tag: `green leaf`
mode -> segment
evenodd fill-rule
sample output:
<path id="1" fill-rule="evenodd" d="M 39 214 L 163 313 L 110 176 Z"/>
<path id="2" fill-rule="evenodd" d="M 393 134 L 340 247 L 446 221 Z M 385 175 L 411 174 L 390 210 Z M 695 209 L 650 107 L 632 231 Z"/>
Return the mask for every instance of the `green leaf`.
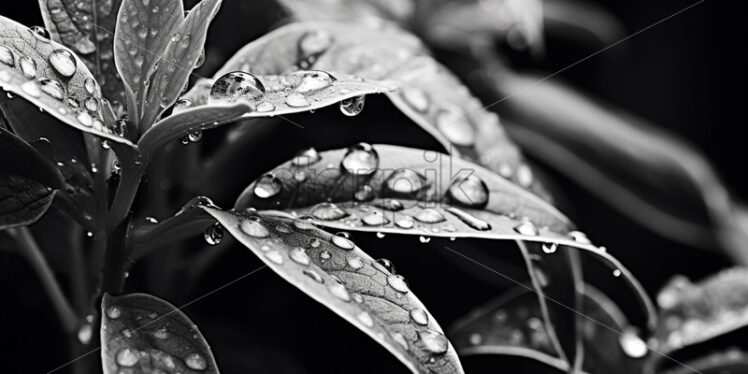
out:
<path id="1" fill-rule="evenodd" d="M 139 121 L 147 109 L 146 99 L 151 89 L 158 91 L 158 87 L 150 87 L 150 77 L 157 70 L 168 45 L 184 20 L 184 12 L 182 0 L 123 0 L 116 25 L 114 44 L 114 53 L 117 69 L 124 82 L 128 99 L 128 113 L 131 119 Z"/>
<path id="2" fill-rule="evenodd" d="M 70 48 L 80 56 L 101 86 L 104 97 L 109 99 L 118 114 L 122 114 L 126 99 L 124 86 L 117 72 L 114 58 L 113 47 L 115 24 L 122 0 L 38 0 L 44 21 L 54 40 Z"/>
<path id="3" fill-rule="evenodd" d="M 696 284 L 681 276 L 674 277 L 658 294 L 657 300 L 661 310 L 661 323 L 658 327 L 657 336 L 659 343 L 659 348 L 663 353 L 668 354 L 677 350 L 704 342 L 748 326 L 748 269 L 740 267 L 725 270 Z"/>
<path id="4" fill-rule="evenodd" d="M 9 92 L 11 97 L 18 95 L 66 124 L 85 132 L 128 145 L 133 145 L 130 141 L 116 133 L 113 128 L 114 124 L 104 122 L 106 112 L 111 110 L 106 100 L 102 98 L 100 88 L 83 62 L 71 51 L 46 37 L 43 32 L 38 33 L 7 18 L 0 17 L 0 87 Z"/>
<path id="5" fill-rule="evenodd" d="M 350 148 L 319 153 L 312 149 L 302 152 L 295 158 L 277 167 L 250 185 L 238 198 L 235 208 L 282 209 L 295 215 L 307 217 L 316 224 L 334 229 L 446 238 L 472 238 L 525 241 L 546 245 L 546 249 L 532 251 L 548 261 L 555 261 L 553 253 L 560 247 L 569 247 L 591 255 L 613 269 L 615 275 L 620 276 L 635 293 L 647 318 L 649 329 L 656 325 L 656 313 L 645 291 L 627 269 L 604 249 L 591 244 L 584 234 L 575 230 L 566 217 L 544 200 L 484 168 L 466 161 L 435 152 L 385 145 L 370 145 L 361 143 Z"/>
<path id="6" fill-rule="evenodd" d="M 306 221 L 296 219 L 284 213 L 266 214 L 227 212 L 203 205 L 204 210 L 214 217 L 228 232 L 265 262 L 267 266 L 300 290 L 324 305 L 364 332 L 384 347 L 415 373 L 462 373 L 461 364 L 454 350 L 437 323 L 410 289 L 402 277 L 394 274 L 374 260 L 342 234 L 333 235 L 318 229 Z"/>
<path id="7" fill-rule="evenodd" d="M 516 183 L 543 196 L 547 196 L 522 158 L 519 150 L 506 136 L 496 115 L 482 108 L 481 104 L 460 81 L 430 56 L 420 41 L 410 34 L 385 23 L 375 30 L 359 24 L 313 22 L 292 24 L 278 29 L 247 45 L 234 55 L 217 73 L 216 77 L 235 71 L 244 71 L 256 75 L 281 74 L 302 69 L 319 69 L 335 74 L 349 74 L 376 81 L 389 80 L 401 88 L 386 94 L 399 109 L 438 140 L 446 150 L 466 157 L 512 179 Z M 198 85 L 185 97 L 190 98 L 207 96 L 207 85 Z"/>
<path id="8" fill-rule="evenodd" d="M 159 61 L 159 67 L 148 79 L 150 89 L 147 92 L 146 105 L 142 122 L 149 127 L 165 110 L 173 105 L 188 83 L 189 78 L 203 51 L 208 28 L 213 18 L 218 11 L 222 0 L 203 0 L 191 10 L 189 14 L 170 39 L 162 56 Z"/>
<path id="9" fill-rule="evenodd" d="M 59 171 L 34 148 L 4 128 L 0 128 L 0 230 L 12 227 L 32 224 L 42 216 L 48 209 L 58 189 L 64 186 L 63 178 Z"/>
<path id="10" fill-rule="evenodd" d="M 101 355 L 104 374 L 127 372 L 190 373 L 219 373 L 218 368 L 207 343 L 195 324 L 181 311 L 169 303 L 152 295 L 137 293 L 118 296 L 104 295 L 101 306 L 102 317 L 101 336 Z"/>
<path id="11" fill-rule="evenodd" d="M 464 356 L 481 355 L 506 355 L 526 357 L 538 361 L 562 371 L 569 371 L 569 364 L 558 357 L 552 347 L 548 329 L 544 328 L 542 321 L 542 312 L 536 297 L 527 285 L 512 290 L 485 305 L 474 310 L 454 324 L 450 329 L 450 334 L 459 353 Z M 627 346 L 632 353 L 648 355 L 646 344 L 635 334 L 618 306 L 605 295 L 590 285 L 585 285 L 583 308 L 580 312 L 587 318 L 583 318 L 584 346 L 586 357 L 583 367 L 584 372 L 591 373 L 603 372 L 624 374 L 642 372 L 642 367 L 646 362 L 642 356 L 636 358 L 629 356 L 622 347 Z"/>

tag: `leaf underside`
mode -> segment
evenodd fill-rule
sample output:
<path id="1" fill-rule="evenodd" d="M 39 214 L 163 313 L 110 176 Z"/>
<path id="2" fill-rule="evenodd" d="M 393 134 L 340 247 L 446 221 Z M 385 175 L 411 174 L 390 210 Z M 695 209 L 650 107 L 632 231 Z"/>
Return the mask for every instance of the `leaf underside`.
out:
<path id="1" fill-rule="evenodd" d="M 104 295 L 102 301 L 101 354 L 104 374 L 156 372 L 161 373 L 219 373 L 218 369 L 209 347 L 201 333 L 185 314 L 167 302 L 151 295 L 138 293 L 119 296 Z"/>
<path id="2" fill-rule="evenodd" d="M 428 313 L 423 305 L 410 290 L 402 277 L 391 273 L 343 236 L 329 234 L 304 221 L 299 221 L 283 213 L 267 214 L 224 212 L 209 206 L 203 206 L 204 210 L 216 219 L 231 234 L 261 259 L 272 270 L 303 292 L 329 308 L 381 344 L 409 368 L 413 373 L 462 373 L 461 363 L 435 319 Z"/>
<path id="3" fill-rule="evenodd" d="M 0 16 L 0 52 L 3 59 L 0 63 L 0 87 L 11 93 L 10 97 L 17 95 L 47 112 L 59 120 L 79 130 L 129 145 L 130 141 L 118 135 L 112 127 L 113 123 L 104 124 L 105 113 L 111 109 L 102 97 L 100 88 L 83 62 L 72 52 L 58 43 L 37 35 L 28 28 L 4 17 Z"/>

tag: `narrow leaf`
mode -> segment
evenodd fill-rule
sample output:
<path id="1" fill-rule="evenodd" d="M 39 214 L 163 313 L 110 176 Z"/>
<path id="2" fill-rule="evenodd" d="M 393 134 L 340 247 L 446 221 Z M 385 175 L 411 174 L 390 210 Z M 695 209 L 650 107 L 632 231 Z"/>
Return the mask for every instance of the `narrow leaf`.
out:
<path id="1" fill-rule="evenodd" d="M 35 149 L 28 144 L 5 129 L 0 127 L 0 230 L 12 227 L 26 225 L 33 223 L 43 215 L 51 204 L 57 190 L 64 186 L 63 178 L 59 171 Z"/>
<path id="2" fill-rule="evenodd" d="M 83 62 L 71 51 L 46 37 L 42 31 L 35 31 L 4 17 L 0 17 L 0 87 L 10 92 L 9 98 L 18 95 L 63 122 L 82 131 L 128 145 L 133 144 L 113 130 L 114 123 L 104 123 L 104 112 L 109 108 L 102 96 L 100 88 Z"/>
<path id="3" fill-rule="evenodd" d="M 204 205 L 204 210 L 214 217 L 233 236 L 266 263 L 268 267 L 300 290 L 324 305 L 374 339 L 402 362 L 414 373 L 463 373 L 458 357 L 436 321 L 412 292 L 402 276 L 396 275 L 370 257 L 342 234 L 333 235 L 318 229 L 306 221 L 296 219 L 283 213 L 265 214 L 226 212 Z"/>
<path id="4" fill-rule="evenodd" d="M 140 115 L 146 111 L 146 98 L 151 90 L 157 90 L 159 87 L 150 87 L 148 78 L 158 69 L 157 65 L 160 61 L 168 44 L 184 20 L 184 10 L 181 0 L 123 0 L 118 17 L 114 42 L 114 50 L 117 69 L 124 82 L 127 91 L 128 101 L 128 113 L 133 120 L 140 120 Z"/>
<path id="5" fill-rule="evenodd" d="M 207 343 L 195 324 L 181 311 L 167 302 L 152 295 L 136 293 L 119 296 L 104 295 L 102 300 L 101 355 L 104 374 L 111 374 L 124 372 L 193 373 L 219 373 L 218 368 Z"/>
<path id="6" fill-rule="evenodd" d="M 70 48 L 80 56 L 101 86 L 104 97 L 111 101 L 117 113 L 121 114 L 126 101 L 124 86 L 117 72 L 114 58 L 113 47 L 115 25 L 122 0 L 38 0 L 44 21 L 54 40 Z"/>
<path id="7" fill-rule="evenodd" d="M 235 71 L 244 71 L 256 75 L 281 74 L 302 69 L 320 69 L 334 74 L 349 74 L 376 81 L 388 80 L 399 86 L 400 90 L 386 93 L 394 104 L 415 122 L 441 142 L 445 149 L 487 166 L 492 170 L 510 178 L 516 183 L 547 197 L 528 166 L 523 161 L 519 150 L 506 136 L 496 115 L 482 108 L 481 103 L 449 72 L 429 55 L 421 42 L 412 35 L 389 25 L 384 25 L 377 29 L 371 29 L 357 24 L 310 22 L 293 24 L 280 28 L 245 46 L 218 71 L 217 77 Z M 205 86 L 198 85 L 185 96 L 191 98 L 207 95 Z"/>
<path id="8" fill-rule="evenodd" d="M 188 83 L 189 77 L 197 63 L 203 51 L 208 28 L 220 5 L 222 0 L 203 0 L 191 10 L 189 14 L 176 31 L 170 38 L 169 42 L 159 61 L 159 67 L 148 79 L 150 89 L 147 93 L 147 104 L 143 118 L 143 123 L 150 126 L 165 110 L 173 105 Z"/>
<path id="9" fill-rule="evenodd" d="M 662 374 L 689 374 L 693 373 L 708 374 L 744 373 L 748 372 L 748 352 L 739 348 L 734 347 L 728 349 L 710 353 L 700 358 L 688 362 L 660 372 Z"/>
<path id="10" fill-rule="evenodd" d="M 308 217 L 316 224 L 334 229 L 412 235 L 424 237 L 498 239 L 534 242 L 548 247 L 536 252 L 549 261 L 556 261 L 553 255 L 560 246 L 574 248 L 590 254 L 613 269 L 613 274 L 621 277 L 635 292 L 647 317 L 649 328 L 655 328 L 656 314 L 650 300 L 639 283 L 624 266 L 605 250 L 592 244 L 584 234 L 575 230 L 566 217 L 544 200 L 484 168 L 466 161 L 435 152 L 392 146 L 361 143 L 344 150 L 335 150 L 318 153 L 314 148 L 307 150 L 258 179 L 241 194 L 236 203 L 236 208 L 282 209 L 296 215 Z"/>

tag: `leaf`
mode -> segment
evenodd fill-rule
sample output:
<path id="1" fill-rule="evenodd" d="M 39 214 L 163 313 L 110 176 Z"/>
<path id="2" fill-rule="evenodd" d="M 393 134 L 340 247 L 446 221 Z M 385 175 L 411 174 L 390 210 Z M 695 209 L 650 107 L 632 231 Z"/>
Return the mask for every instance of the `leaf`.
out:
<path id="1" fill-rule="evenodd" d="M 661 372 L 663 374 L 689 374 L 694 372 L 704 374 L 720 374 L 731 373 L 740 374 L 748 372 L 748 352 L 734 347 L 722 351 L 712 352 L 702 357 Z"/>
<path id="2" fill-rule="evenodd" d="M 104 123 L 104 111 L 109 109 L 101 94 L 100 88 L 83 62 L 71 51 L 24 26 L 4 17 L 0 17 L 0 87 L 10 92 L 10 96 L 17 95 L 30 102 L 66 124 L 87 133 L 103 137 L 122 144 L 133 145 L 130 141 L 117 134 L 113 129 L 114 123 Z"/>
<path id="3" fill-rule="evenodd" d="M 725 270 L 694 285 L 683 276 L 674 277 L 656 297 L 661 310 L 661 323 L 656 334 L 659 342 L 659 349 L 665 354 L 707 341 L 748 326 L 748 269 L 740 267 Z"/>
<path id="4" fill-rule="evenodd" d="M 58 189 L 64 186 L 63 178 L 59 171 L 36 150 L 27 143 L 5 129 L 0 127 L 0 230 L 12 227 L 32 224 L 42 216 L 48 209 Z"/>
<path id="5" fill-rule="evenodd" d="M 159 61 L 159 67 L 149 79 L 151 89 L 148 90 L 143 122 L 149 126 L 168 108 L 174 104 L 180 93 L 184 91 L 190 76 L 203 51 L 208 28 L 213 18 L 218 11 L 222 0 L 203 0 L 191 10 L 189 14 L 176 31 L 170 38 L 165 50 Z"/>
<path id="6" fill-rule="evenodd" d="M 656 314 L 646 293 L 629 271 L 604 249 L 591 244 L 584 234 L 574 230 L 567 218 L 544 200 L 486 169 L 467 161 L 434 152 L 386 145 L 371 145 L 360 143 L 346 150 L 334 150 L 319 153 L 312 149 L 301 152 L 293 159 L 277 167 L 250 185 L 237 199 L 236 208 L 281 209 L 312 220 L 315 224 L 334 229 L 422 236 L 427 241 L 429 237 L 516 240 L 544 244 L 549 248 L 541 252 L 542 257 L 555 262 L 553 254 L 559 246 L 573 248 L 592 255 L 614 270 L 614 274 L 622 277 L 639 298 L 650 328 L 655 326 Z"/>
<path id="7" fill-rule="evenodd" d="M 409 288 L 405 280 L 375 261 L 342 234 L 331 235 L 302 220 L 297 220 L 284 213 L 253 213 L 225 212 L 209 206 L 203 206 L 204 210 L 216 219 L 228 232 L 260 258 L 270 268 L 300 290 L 324 305 L 374 339 L 402 362 L 414 373 L 463 373 L 461 365 L 457 356 L 438 324 Z"/>
<path id="8" fill-rule="evenodd" d="M 359 21 L 363 19 L 384 19 L 402 22 L 407 22 L 413 15 L 416 9 L 416 2 L 412 0 L 361 0 L 355 1 L 341 0 L 325 1 L 303 0 L 280 0 L 279 2 L 293 14 L 296 19 L 303 21 Z"/>
<path id="9" fill-rule="evenodd" d="M 116 25 L 114 44 L 114 55 L 118 71 L 124 83 L 128 99 L 128 113 L 131 118 L 139 121 L 146 110 L 146 99 L 149 89 L 150 77 L 157 69 L 172 37 L 177 31 L 184 20 L 184 12 L 182 0 L 123 0 Z"/>
<path id="10" fill-rule="evenodd" d="M 450 334 L 459 353 L 464 356 L 479 355 L 506 355 L 526 357 L 538 361 L 562 371 L 569 371 L 569 365 L 555 354 L 548 333 L 542 322 L 542 313 L 536 297 L 527 285 L 512 290 L 483 306 L 472 311 L 466 316 L 456 322 L 450 329 Z M 583 368 L 584 372 L 593 373 L 603 372 L 624 374 L 642 372 L 642 365 L 646 362 L 641 357 L 635 358 L 629 357 L 622 348 L 622 341 L 635 350 L 631 353 L 640 353 L 648 347 L 633 333 L 629 324 L 620 310 L 608 297 L 592 286 L 584 285 L 584 291 L 583 326 L 586 357 Z"/>
<path id="11" fill-rule="evenodd" d="M 302 69 L 318 69 L 335 74 L 349 74 L 375 81 L 388 80 L 399 86 L 401 90 L 386 93 L 395 105 L 415 122 L 442 143 L 445 149 L 487 166 L 494 171 L 511 178 L 517 183 L 547 197 L 529 168 L 523 161 L 519 150 L 506 136 L 496 115 L 483 109 L 480 103 L 451 73 L 429 56 L 422 43 L 411 34 L 385 24 L 375 30 L 357 24 L 310 22 L 287 25 L 267 34 L 242 48 L 217 72 L 216 77 L 235 71 L 244 71 L 256 75 L 281 74 Z M 207 96 L 207 85 L 197 85 L 185 97 L 190 99 Z"/>
<path id="12" fill-rule="evenodd" d="M 117 113 L 121 113 L 126 100 L 124 86 L 117 72 L 114 58 L 113 45 L 115 27 L 117 16 L 122 0 L 39 0 L 40 7 L 44 22 L 54 40 L 72 49 L 82 59 L 93 74 L 96 80 L 102 87 L 103 96 L 111 101 Z"/>
<path id="13" fill-rule="evenodd" d="M 110 374 L 123 372 L 194 373 L 219 373 L 218 368 L 207 343 L 195 324 L 180 310 L 164 300 L 148 294 L 135 293 L 120 296 L 104 295 L 102 299 L 101 355 L 104 374 Z"/>
<path id="14" fill-rule="evenodd" d="M 700 153 L 680 139 L 628 114 L 611 111 L 563 85 L 501 70 L 490 74 L 490 87 L 501 97 L 512 97 L 502 102 L 506 115 L 521 124 L 510 128 L 512 135 L 526 150 L 578 183 L 645 227 L 670 239 L 691 245 L 711 247 L 715 237 L 733 258 L 743 263 L 748 262 L 748 255 L 744 245 L 748 237 L 748 227 L 735 215 L 741 208 L 732 198 L 711 165 Z"/>

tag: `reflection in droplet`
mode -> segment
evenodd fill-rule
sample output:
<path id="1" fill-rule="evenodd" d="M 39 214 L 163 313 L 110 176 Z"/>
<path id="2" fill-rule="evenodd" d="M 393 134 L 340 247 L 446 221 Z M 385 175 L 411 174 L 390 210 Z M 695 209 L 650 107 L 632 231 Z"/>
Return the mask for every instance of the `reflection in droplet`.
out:
<path id="1" fill-rule="evenodd" d="M 363 111 L 365 104 L 365 97 L 366 96 L 362 95 L 351 98 L 346 99 L 341 101 L 339 105 L 340 111 L 345 115 L 350 117 L 355 116 L 359 114 Z"/>
<path id="2" fill-rule="evenodd" d="M 56 49 L 49 55 L 48 60 L 55 71 L 64 77 L 69 78 L 75 74 L 77 70 L 77 61 L 74 55 L 69 51 L 65 49 Z"/>
<path id="3" fill-rule="evenodd" d="M 369 143 L 359 143 L 349 148 L 348 148 L 341 162 L 341 168 L 345 171 L 351 174 L 366 176 L 373 174 L 377 170 L 379 163 L 379 156 L 375 149 Z"/>
<path id="4" fill-rule="evenodd" d="M 426 186 L 428 182 L 424 176 L 410 169 L 398 169 L 389 176 L 384 182 L 387 194 L 391 196 L 415 198 Z"/>
<path id="5" fill-rule="evenodd" d="M 447 194 L 452 203 L 466 207 L 475 208 L 480 208 L 485 207 L 489 199 L 489 191 L 487 185 L 482 179 L 472 173 L 471 175 L 461 179 L 456 179 L 449 187 Z"/>
<path id="6" fill-rule="evenodd" d="M 321 157 L 315 148 L 311 147 L 297 153 L 293 160 L 291 162 L 293 166 L 298 167 L 304 167 L 312 165 L 319 161 Z"/>
<path id="7" fill-rule="evenodd" d="M 257 219 L 252 219 L 255 217 L 249 217 L 251 218 L 242 220 L 239 226 L 240 230 L 246 234 L 252 237 L 257 238 L 267 238 L 270 234 L 269 230 Z"/>
<path id="8" fill-rule="evenodd" d="M 264 96 L 265 88 L 261 81 L 253 75 L 245 72 L 235 71 L 226 74 L 216 80 L 212 85 L 209 98 L 209 102 L 214 103 L 228 103 L 235 102 L 240 100 L 244 101 L 253 102 Z"/>
<path id="9" fill-rule="evenodd" d="M 257 181 L 254 187 L 253 191 L 254 195 L 261 199 L 265 199 L 270 198 L 275 196 L 281 192 L 283 187 L 281 181 L 272 174 L 265 174 Z"/>
<path id="10" fill-rule="evenodd" d="M 429 317 L 425 310 L 418 308 L 410 311 L 410 316 L 411 318 L 416 324 L 424 326 L 428 324 Z"/>

